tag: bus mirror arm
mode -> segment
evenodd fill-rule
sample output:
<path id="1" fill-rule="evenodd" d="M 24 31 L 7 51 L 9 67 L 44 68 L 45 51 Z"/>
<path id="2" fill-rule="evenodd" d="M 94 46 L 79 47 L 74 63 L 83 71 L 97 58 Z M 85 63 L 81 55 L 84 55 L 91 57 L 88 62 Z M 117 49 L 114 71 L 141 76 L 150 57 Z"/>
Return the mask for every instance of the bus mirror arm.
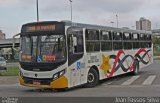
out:
<path id="1" fill-rule="evenodd" d="M 73 54 L 75 54 L 77 50 L 77 37 L 72 37 L 73 43 L 73 47 L 72 45 L 73 49 L 71 50 L 73 50 Z"/>
<path id="2" fill-rule="evenodd" d="M 14 34 L 13 39 L 12 48 L 15 48 L 15 37 L 16 37 L 20 35 L 20 33 L 19 33 L 15 35 Z"/>
<path id="3" fill-rule="evenodd" d="M 77 37 L 73 37 L 72 41 L 73 39 L 73 46 L 77 46 Z"/>

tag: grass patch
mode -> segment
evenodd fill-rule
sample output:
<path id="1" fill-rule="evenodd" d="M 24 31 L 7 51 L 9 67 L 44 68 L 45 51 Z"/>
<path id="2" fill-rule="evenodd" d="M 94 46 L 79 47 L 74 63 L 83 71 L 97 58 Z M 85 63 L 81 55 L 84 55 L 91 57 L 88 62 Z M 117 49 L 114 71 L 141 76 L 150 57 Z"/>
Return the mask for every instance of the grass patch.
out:
<path id="1" fill-rule="evenodd" d="M 154 56 L 160 56 L 160 51 L 154 51 Z"/>
<path id="2" fill-rule="evenodd" d="M 19 72 L 19 68 L 17 67 L 9 67 L 8 66 L 7 71 L 3 70 L 0 70 L 0 76 L 18 76 Z"/>

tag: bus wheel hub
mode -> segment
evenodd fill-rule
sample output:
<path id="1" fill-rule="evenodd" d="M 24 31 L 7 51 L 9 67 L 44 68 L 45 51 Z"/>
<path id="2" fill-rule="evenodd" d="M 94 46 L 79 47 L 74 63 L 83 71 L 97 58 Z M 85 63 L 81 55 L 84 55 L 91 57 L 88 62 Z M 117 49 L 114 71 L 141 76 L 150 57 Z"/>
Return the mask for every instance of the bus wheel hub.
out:
<path id="1" fill-rule="evenodd" d="M 94 81 L 94 75 L 91 73 L 89 73 L 88 76 L 88 82 L 91 83 Z"/>

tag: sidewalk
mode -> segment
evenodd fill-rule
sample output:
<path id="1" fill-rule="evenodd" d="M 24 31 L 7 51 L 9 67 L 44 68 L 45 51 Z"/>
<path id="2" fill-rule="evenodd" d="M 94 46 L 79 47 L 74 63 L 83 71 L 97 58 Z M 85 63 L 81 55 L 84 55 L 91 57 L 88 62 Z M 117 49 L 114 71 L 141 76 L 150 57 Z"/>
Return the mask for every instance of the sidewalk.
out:
<path id="1" fill-rule="evenodd" d="M 18 76 L 0 76 L 0 85 L 8 85 L 17 84 L 18 82 Z"/>

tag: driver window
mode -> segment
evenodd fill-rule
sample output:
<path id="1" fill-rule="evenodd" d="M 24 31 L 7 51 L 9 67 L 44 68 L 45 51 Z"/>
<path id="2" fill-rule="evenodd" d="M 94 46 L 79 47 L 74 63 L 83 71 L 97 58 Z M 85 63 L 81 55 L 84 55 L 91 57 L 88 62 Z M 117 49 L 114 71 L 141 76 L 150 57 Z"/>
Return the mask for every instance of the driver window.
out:
<path id="1" fill-rule="evenodd" d="M 79 53 L 83 53 L 84 49 L 83 44 L 83 29 L 79 28 L 72 28 L 70 31 L 69 35 L 68 42 L 69 53 L 74 54 Z"/>
<path id="2" fill-rule="evenodd" d="M 78 60 L 83 57 L 84 48 L 83 39 L 83 29 L 81 28 L 72 27 L 68 29 L 67 32 L 67 38 L 68 52 L 68 57 L 69 55 L 68 60 L 68 65 L 70 65 L 74 63 Z"/>

